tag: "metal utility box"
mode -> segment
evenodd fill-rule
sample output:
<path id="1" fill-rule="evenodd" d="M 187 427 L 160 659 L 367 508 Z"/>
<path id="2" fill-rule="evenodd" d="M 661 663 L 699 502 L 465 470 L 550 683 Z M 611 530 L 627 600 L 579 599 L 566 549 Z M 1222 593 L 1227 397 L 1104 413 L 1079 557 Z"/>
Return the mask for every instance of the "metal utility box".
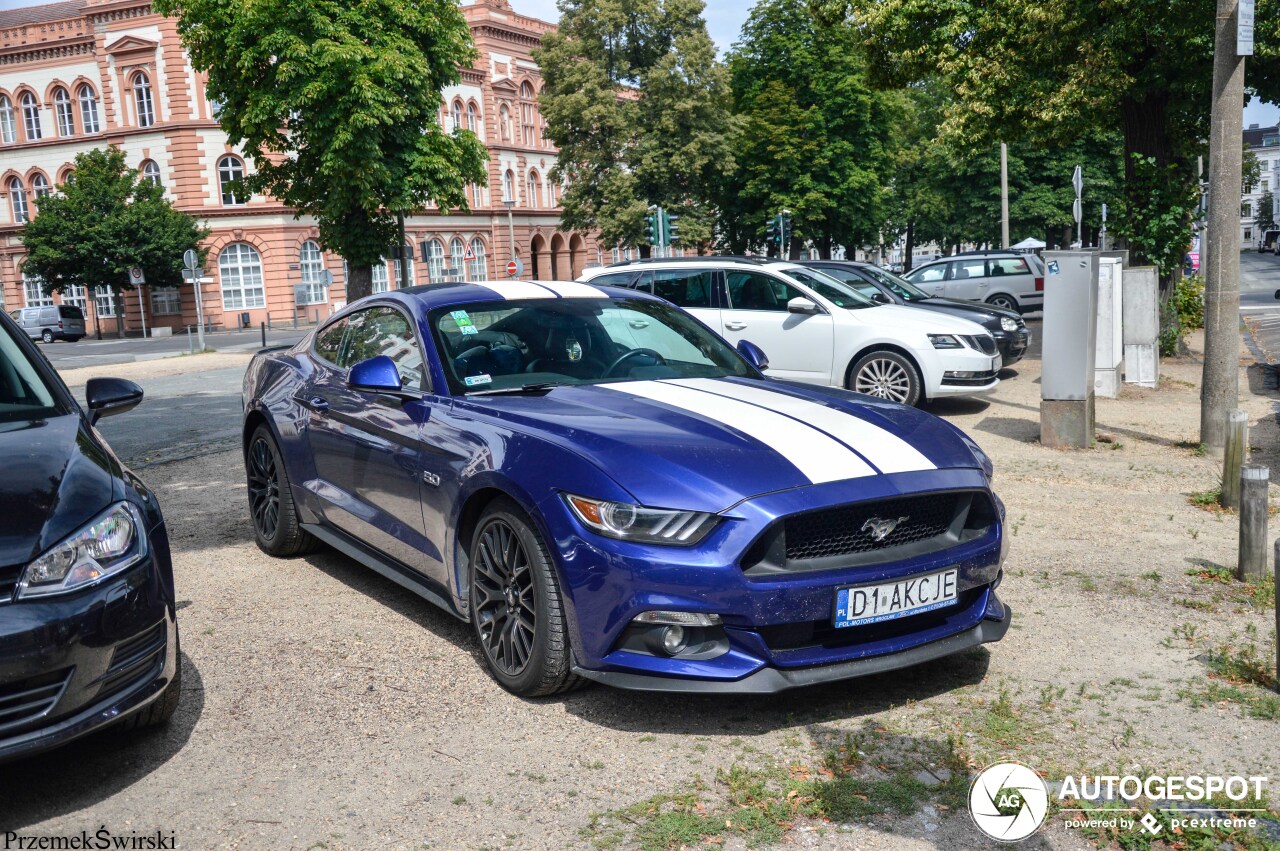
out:
<path id="1" fill-rule="evenodd" d="M 1095 365 L 1094 388 L 1096 395 L 1113 398 L 1118 396 L 1121 379 L 1123 356 L 1122 314 L 1123 308 L 1122 283 L 1123 258 L 1112 254 L 1104 254 L 1099 257 L 1098 270 L 1097 338 L 1095 345 Z"/>
<path id="2" fill-rule="evenodd" d="M 1045 290 L 1041 392 L 1041 443 L 1047 446 L 1065 448 L 1089 448 L 1094 442 L 1094 392 L 1097 331 L 1099 254 L 1087 251 L 1046 251 L 1043 256 L 1045 264 Z"/>
<path id="3" fill-rule="evenodd" d="M 1159 289 L 1157 268 L 1148 266 L 1125 269 L 1123 275 L 1123 316 L 1124 382 L 1152 388 L 1159 385 Z"/>

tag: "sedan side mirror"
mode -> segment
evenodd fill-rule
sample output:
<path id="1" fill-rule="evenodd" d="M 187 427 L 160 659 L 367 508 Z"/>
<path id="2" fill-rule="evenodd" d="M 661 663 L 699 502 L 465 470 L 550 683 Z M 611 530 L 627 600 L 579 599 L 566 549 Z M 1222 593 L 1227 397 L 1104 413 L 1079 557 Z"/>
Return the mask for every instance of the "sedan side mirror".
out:
<path id="1" fill-rule="evenodd" d="M 740 355 L 759 371 L 763 372 L 769 368 L 769 362 L 767 356 L 761 348 L 747 340 L 741 340 L 737 345 L 736 349 Z"/>
<path id="2" fill-rule="evenodd" d="M 389 356 L 379 355 L 360 362 L 352 366 L 348 378 L 348 385 L 354 390 L 395 395 L 403 393 L 403 384 L 397 367 Z"/>
<path id="3" fill-rule="evenodd" d="M 812 315 L 822 313 L 822 308 L 809 298 L 803 297 L 797 297 L 790 300 L 787 305 L 788 312 L 795 314 Z"/>
<path id="4" fill-rule="evenodd" d="M 90 421 L 93 425 L 101 418 L 126 412 L 134 408 L 143 400 L 144 392 L 136 383 L 124 379 L 104 377 L 89 379 L 86 385 L 86 401 L 90 414 Z"/>
<path id="5" fill-rule="evenodd" d="M 891 302 L 890 298 L 882 292 L 877 291 L 871 295 L 870 300 L 878 304 L 890 304 Z"/>

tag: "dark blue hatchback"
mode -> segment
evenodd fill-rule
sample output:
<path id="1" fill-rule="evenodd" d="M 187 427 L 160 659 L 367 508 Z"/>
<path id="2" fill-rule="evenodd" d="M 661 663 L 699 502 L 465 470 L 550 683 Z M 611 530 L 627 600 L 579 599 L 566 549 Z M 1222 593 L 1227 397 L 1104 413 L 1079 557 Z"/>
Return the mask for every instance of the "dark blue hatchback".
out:
<path id="1" fill-rule="evenodd" d="M 992 465 L 975 443 L 951 425 L 925 412 L 828 387 L 769 380 L 764 353 L 744 341 L 737 350 L 685 312 L 644 293 L 575 283 L 509 281 L 406 289 L 356 302 L 296 346 L 263 352 L 246 372 L 244 443 L 249 502 L 259 546 L 284 557 L 326 542 L 471 623 L 494 678 L 518 695 L 552 694 L 588 679 L 628 688 L 675 691 L 768 692 L 907 666 L 1002 638 L 1012 615 L 996 596 L 1006 547 L 1003 506 L 991 489 Z"/>
<path id="2" fill-rule="evenodd" d="M 128 411 L 142 400 L 142 391 L 130 382 L 107 378 L 90 380 L 87 389 L 88 411 L 82 409 L 47 362 L 8 316 L 0 313 L 0 456 L 4 465 L 0 491 L 0 762 L 48 749 L 113 723 L 143 726 L 165 722 L 176 710 L 180 691 L 174 587 L 167 532 L 154 494 L 120 463 L 92 425 L 100 417 Z"/>

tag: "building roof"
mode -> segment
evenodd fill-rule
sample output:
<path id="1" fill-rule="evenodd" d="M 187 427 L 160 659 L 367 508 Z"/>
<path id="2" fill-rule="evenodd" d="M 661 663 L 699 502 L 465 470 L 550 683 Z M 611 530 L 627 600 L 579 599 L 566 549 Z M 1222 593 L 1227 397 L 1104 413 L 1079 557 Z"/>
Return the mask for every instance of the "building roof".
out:
<path id="1" fill-rule="evenodd" d="M 1276 126 L 1262 127 L 1255 125 L 1250 125 L 1243 133 L 1244 144 L 1249 147 L 1258 147 L 1276 145 L 1280 137 L 1280 127 Z"/>
<path id="2" fill-rule="evenodd" d="M 86 5 L 86 0 L 65 0 L 58 2 L 4 10 L 0 10 L 0 29 L 5 29 L 78 17 Z"/>

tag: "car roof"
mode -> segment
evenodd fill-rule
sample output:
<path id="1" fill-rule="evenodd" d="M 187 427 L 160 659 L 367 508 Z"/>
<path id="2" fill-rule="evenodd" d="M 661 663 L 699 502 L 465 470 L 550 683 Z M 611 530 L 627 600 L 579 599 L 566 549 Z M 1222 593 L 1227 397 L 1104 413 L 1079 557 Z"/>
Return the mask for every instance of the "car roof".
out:
<path id="1" fill-rule="evenodd" d="M 370 299 L 381 301 L 398 301 L 425 311 L 469 303 L 535 299 L 555 300 L 579 298 L 638 298 L 661 302 L 660 298 L 636 290 L 607 286 L 596 286 L 586 282 L 512 280 L 423 285 L 389 291 L 352 303 L 343 313 L 347 313 L 368 303 Z"/>

